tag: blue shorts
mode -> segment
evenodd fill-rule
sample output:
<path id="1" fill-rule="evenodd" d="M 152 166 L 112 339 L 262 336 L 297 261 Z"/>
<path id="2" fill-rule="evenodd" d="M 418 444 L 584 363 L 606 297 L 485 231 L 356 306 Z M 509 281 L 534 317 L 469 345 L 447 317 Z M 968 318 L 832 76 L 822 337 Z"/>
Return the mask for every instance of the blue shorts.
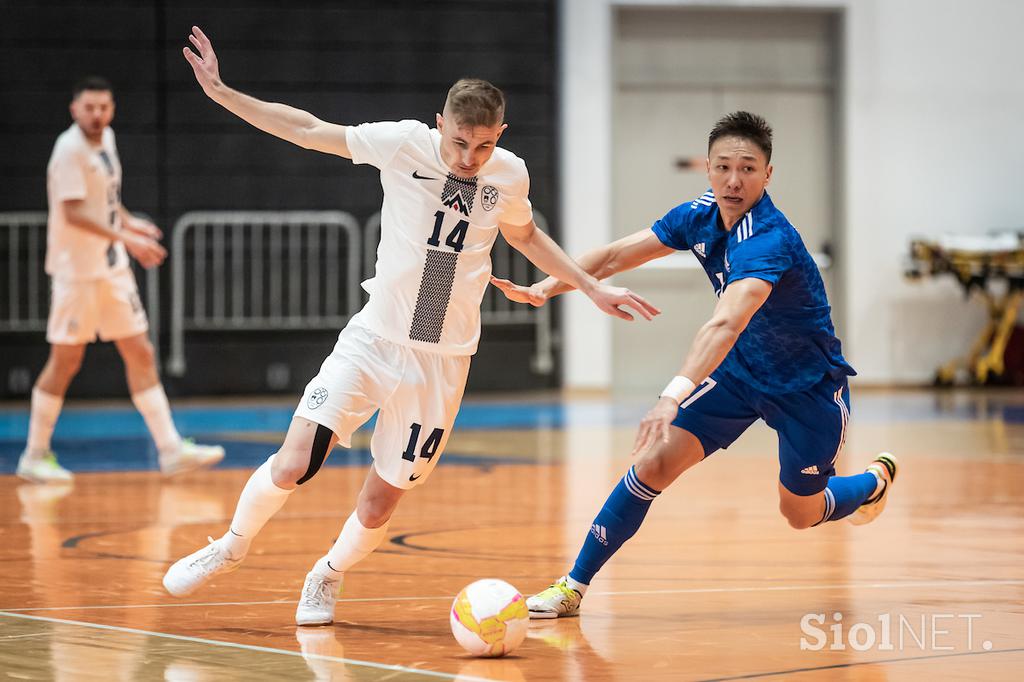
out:
<path id="1" fill-rule="evenodd" d="M 835 474 L 835 464 L 844 444 L 850 411 L 849 387 L 846 376 L 836 379 L 828 376 L 806 391 L 776 395 L 763 393 L 743 384 L 726 372 L 716 371 L 682 403 L 673 425 L 688 431 L 700 440 L 706 457 L 719 449 L 725 449 L 760 417 L 779 435 L 780 481 L 785 488 L 796 495 L 806 496 L 818 493 L 825 489 L 829 477 Z"/>

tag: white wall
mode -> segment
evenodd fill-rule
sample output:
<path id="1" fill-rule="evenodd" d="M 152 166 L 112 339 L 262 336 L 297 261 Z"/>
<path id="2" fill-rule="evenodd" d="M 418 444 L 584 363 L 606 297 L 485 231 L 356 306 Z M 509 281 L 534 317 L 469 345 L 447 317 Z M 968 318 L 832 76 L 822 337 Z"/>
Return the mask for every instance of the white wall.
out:
<path id="1" fill-rule="evenodd" d="M 1017 46 L 1019 29 L 1024 23 L 1024 4 L 1008 0 L 861 0 L 765 2 L 563 0 L 562 71 L 562 135 L 563 239 L 570 254 L 607 242 L 611 235 L 611 40 L 615 5 L 689 5 L 735 7 L 839 7 L 845 12 L 843 104 L 844 194 L 842 216 L 843 300 L 834 303 L 845 312 L 842 336 L 847 356 L 860 372 L 860 383 L 914 383 L 928 380 L 939 363 L 964 351 L 984 315 L 979 305 L 965 302 L 950 282 L 905 283 L 901 267 L 910 236 L 936 236 L 946 232 L 980 232 L 1002 228 L 1024 228 L 1024 214 L 1017 200 L 1024 188 L 1018 168 L 1024 158 L 1024 136 L 1019 129 L 1024 117 L 1024 57 Z M 567 387 L 607 387 L 611 381 L 612 352 L 628 352 L 613 348 L 611 324 L 578 296 L 566 297 L 564 382 Z"/>

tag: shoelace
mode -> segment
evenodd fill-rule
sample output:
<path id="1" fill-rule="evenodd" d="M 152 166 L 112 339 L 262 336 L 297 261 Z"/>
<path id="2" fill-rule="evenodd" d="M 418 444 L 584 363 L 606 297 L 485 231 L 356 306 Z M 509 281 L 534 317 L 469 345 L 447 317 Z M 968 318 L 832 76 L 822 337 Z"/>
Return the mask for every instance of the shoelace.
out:
<path id="1" fill-rule="evenodd" d="M 571 599 L 576 592 L 566 584 L 562 583 L 554 583 L 544 590 L 544 599 L 557 596 L 561 600 Z"/>
<path id="2" fill-rule="evenodd" d="M 876 476 L 881 484 L 881 490 L 872 496 L 865 500 L 865 504 L 873 504 L 881 500 L 885 493 L 889 484 L 889 480 L 879 472 Z M 876 468 L 871 471 L 876 472 Z"/>
<path id="3" fill-rule="evenodd" d="M 209 545 L 206 552 L 195 559 L 189 566 L 198 568 L 205 572 L 212 570 L 212 566 L 213 560 L 217 558 L 219 551 L 217 547 L 213 543 L 215 542 L 213 538 L 208 536 Z"/>
<path id="4" fill-rule="evenodd" d="M 303 599 L 306 604 L 310 606 L 319 606 L 330 599 L 331 589 L 327 581 L 320 579 L 316 579 L 307 585 L 306 589 L 303 595 Z"/>

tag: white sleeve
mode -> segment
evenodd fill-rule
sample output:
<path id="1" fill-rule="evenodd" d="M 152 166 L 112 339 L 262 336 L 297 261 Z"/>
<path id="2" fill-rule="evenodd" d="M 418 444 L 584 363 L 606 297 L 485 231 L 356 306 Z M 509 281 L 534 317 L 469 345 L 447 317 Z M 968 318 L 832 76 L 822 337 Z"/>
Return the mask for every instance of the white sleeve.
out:
<path id="1" fill-rule="evenodd" d="M 521 179 L 513 186 L 509 188 L 509 194 L 503 203 L 502 215 L 500 221 L 505 224 L 515 226 L 521 226 L 531 222 L 533 218 L 532 205 L 528 197 L 529 193 L 530 179 L 525 164 L 520 160 L 521 167 Z"/>
<path id="2" fill-rule="evenodd" d="M 62 145 L 57 148 L 50 162 L 48 170 L 52 180 L 51 187 L 54 200 L 59 201 L 87 198 L 87 185 L 82 160 L 74 150 Z"/>
<path id="3" fill-rule="evenodd" d="M 399 122 L 383 122 L 365 123 L 348 128 L 346 139 L 352 160 L 355 164 L 370 164 L 380 169 L 385 167 L 392 161 L 398 150 L 416 128 L 424 125 L 418 121 L 404 120 Z"/>

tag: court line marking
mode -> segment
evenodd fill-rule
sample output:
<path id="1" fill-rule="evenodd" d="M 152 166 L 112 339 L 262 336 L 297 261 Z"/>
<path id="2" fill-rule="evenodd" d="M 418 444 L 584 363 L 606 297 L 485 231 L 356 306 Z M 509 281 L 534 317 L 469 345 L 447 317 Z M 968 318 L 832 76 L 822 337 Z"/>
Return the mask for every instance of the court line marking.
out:
<path id="1" fill-rule="evenodd" d="M 702 679 L 698 682 L 725 682 L 783 676 L 789 676 L 794 674 L 818 672 L 826 670 L 834 670 L 879 665 L 906 663 L 924 660 L 930 660 L 969 656 L 1024 652 L 1024 648 L 1012 648 L 1010 649 L 1001 649 L 983 650 L 919 656 L 913 656 L 836 664 L 757 673 L 742 674 L 733 676 Z"/>
<path id="2" fill-rule="evenodd" d="M 814 585 L 747 586 L 712 588 L 683 588 L 677 589 L 591 592 L 591 594 L 601 596 L 619 596 L 734 593 L 785 591 L 818 591 L 836 589 L 895 589 L 933 587 L 1019 586 L 1024 584 L 1023 579 L 962 581 L 954 580 L 896 582 L 892 583 L 857 583 Z M 268 601 L 218 602 L 197 602 L 120 605 L 90 605 L 82 606 L 3 608 L 0 613 L 17 613 L 35 611 L 95 610 L 110 609 L 161 608 L 270 605 L 279 604 L 296 604 L 296 600 L 273 600 Z M 384 602 L 435 600 L 454 600 L 454 595 L 435 596 L 408 596 L 353 598 L 338 598 L 337 603 Z"/>
<path id="3" fill-rule="evenodd" d="M 133 634 L 138 634 L 187 642 L 284 655 L 321 660 L 390 671 L 416 674 L 447 679 L 462 679 L 474 682 L 497 682 L 488 678 L 465 676 L 437 671 L 431 671 L 390 664 L 317 654 L 305 654 L 288 650 L 229 642 L 109 625 L 41 616 L 0 611 L 0 616 L 63 624 L 67 624 L 98 629 Z"/>

